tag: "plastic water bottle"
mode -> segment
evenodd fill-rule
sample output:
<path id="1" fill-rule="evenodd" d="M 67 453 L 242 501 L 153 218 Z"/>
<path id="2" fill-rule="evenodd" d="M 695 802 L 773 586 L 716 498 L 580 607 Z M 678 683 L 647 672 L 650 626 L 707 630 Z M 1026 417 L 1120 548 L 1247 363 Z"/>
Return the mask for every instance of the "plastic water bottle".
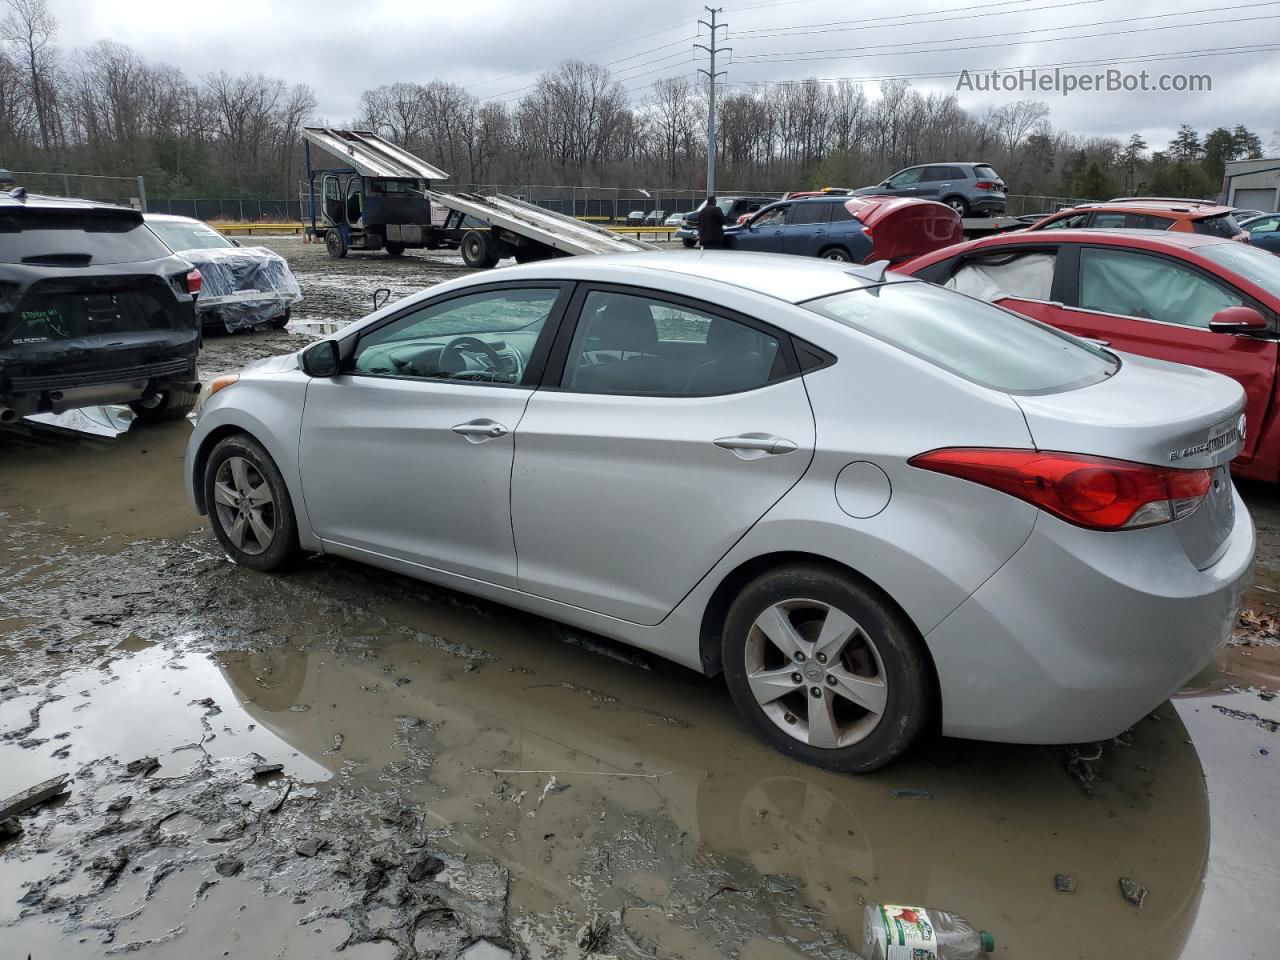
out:
<path id="1" fill-rule="evenodd" d="M 977 960 L 981 955 L 993 952 L 995 948 L 994 938 L 986 930 L 977 930 L 964 918 L 945 911 L 915 906 L 870 904 L 865 909 L 865 940 L 870 950 L 869 960 Z"/>

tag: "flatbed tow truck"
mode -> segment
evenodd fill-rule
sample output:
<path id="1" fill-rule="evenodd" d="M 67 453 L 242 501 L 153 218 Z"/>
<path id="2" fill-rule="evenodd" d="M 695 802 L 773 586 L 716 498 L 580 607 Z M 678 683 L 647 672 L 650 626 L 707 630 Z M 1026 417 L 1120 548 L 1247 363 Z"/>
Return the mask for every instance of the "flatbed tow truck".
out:
<path id="1" fill-rule="evenodd" d="M 512 196 L 444 192 L 431 185 L 448 179 L 448 174 L 369 131 L 306 126 L 303 130 L 306 161 L 311 239 L 323 239 L 330 257 L 344 258 L 349 250 L 383 250 L 397 258 L 408 249 L 458 249 L 469 268 L 488 268 L 509 257 L 523 263 L 560 256 L 644 251 L 656 249 L 652 244 L 537 207 Z M 317 169 L 312 166 L 312 145 L 347 163 L 339 168 Z M 321 191 L 317 205 L 316 178 L 320 178 Z"/>

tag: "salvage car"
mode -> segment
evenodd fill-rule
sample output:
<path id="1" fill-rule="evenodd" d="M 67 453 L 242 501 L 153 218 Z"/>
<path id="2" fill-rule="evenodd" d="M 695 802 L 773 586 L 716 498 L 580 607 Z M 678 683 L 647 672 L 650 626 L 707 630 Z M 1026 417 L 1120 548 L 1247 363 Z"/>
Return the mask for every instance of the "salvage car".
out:
<path id="1" fill-rule="evenodd" d="M 204 286 L 197 301 L 197 310 L 203 325 L 225 328 L 228 332 L 265 325 L 282 328 L 289 322 L 292 305 L 302 300 L 300 286 L 284 258 L 265 247 L 245 247 L 229 239 L 205 222 L 182 216 L 149 213 L 144 215 L 145 223 L 170 249 L 200 268 Z"/>
<path id="2" fill-rule="evenodd" d="M 132 209 L 100 203 L 27 194 L 20 188 L 0 196 L 0 425 L 10 425 L 31 414 L 55 414 L 99 404 L 130 404 L 139 420 L 180 419 L 193 409 L 200 388 L 196 368 L 201 336 L 194 300 L 201 289 L 201 271 L 173 253 L 144 225 L 142 214 Z"/>
<path id="3" fill-rule="evenodd" d="M 1280 401 L 1277 397 L 1277 340 L 1280 335 L 1280 260 L 1260 249 L 1219 236 L 1186 232 L 1062 230 L 994 235 L 928 254 L 898 268 L 905 274 L 940 283 L 1122 351 L 1205 368 L 1235 378 L 1246 391 L 1248 429 L 1233 468 L 1239 476 L 1280 483 Z"/>
<path id="4" fill-rule="evenodd" d="M 1241 229 L 1248 233 L 1252 244 L 1274 254 L 1280 255 L 1280 213 L 1271 213 L 1258 216 L 1239 222 Z"/>
<path id="5" fill-rule="evenodd" d="M 877 185 L 860 188 L 853 191 L 854 196 L 895 196 L 939 201 L 953 208 L 959 216 L 995 217 L 1006 213 L 1007 200 L 1005 183 L 989 164 L 982 162 L 947 162 L 912 166 L 896 172 Z"/>
<path id="6" fill-rule="evenodd" d="M 744 215 L 752 214 L 775 201 L 776 197 L 727 195 L 717 197 L 716 203 L 724 215 L 726 225 L 737 224 Z M 683 215 L 683 224 L 676 232 L 675 236 L 687 248 L 696 247 L 699 241 L 698 215 L 706 204 L 705 199 L 696 209 Z"/>
<path id="7" fill-rule="evenodd" d="M 250 570 L 279 570 L 302 550 L 349 558 L 511 605 L 635 645 L 725 681 L 747 724 L 781 752 L 834 770 L 869 771 L 894 760 L 927 728 L 969 738 L 1046 743 L 1108 739 L 1136 722 L 1206 664 L 1231 632 L 1254 555 L 1254 529 L 1225 466 L 1239 449 L 1243 390 L 1228 378 L 1201 370 L 1112 353 L 996 306 L 874 267 L 725 251 L 678 257 L 663 253 L 565 258 L 447 282 L 384 308 L 291 356 L 271 358 L 214 382 L 186 451 L 185 484 L 229 558 Z"/>
<path id="8" fill-rule="evenodd" d="M 854 198 L 821 196 L 774 203 L 725 231 L 725 249 L 788 254 L 857 263 L 885 260 L 896 263 L 960 241 L 964 235 L 961 219 L 951 208 L 937 202 L 885 197 Z"/>
<path id="9" fill-rule="evenodd" d="M 1234 220 L 1232 208 L 1208 201 L 1167 198 L 1122 198 L 1114 200 L 1084 203 L 1061 210 L 1032 224 L 1029 230 L 1070 229 L 1144 229 L 1197 233 L 1248 242 L 1249 236 Z"/>

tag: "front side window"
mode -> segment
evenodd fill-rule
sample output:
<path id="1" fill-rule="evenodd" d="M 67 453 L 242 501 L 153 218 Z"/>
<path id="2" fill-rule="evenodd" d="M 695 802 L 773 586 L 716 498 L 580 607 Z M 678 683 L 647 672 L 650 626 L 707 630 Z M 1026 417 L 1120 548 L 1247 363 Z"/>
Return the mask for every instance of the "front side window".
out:
<path id="1" fill-rule="evenodd" d="M 1190 268 L 1160 257 L 1122 250 L 1085 247 L 1080 253 L 1079 282 L 1079 307 L 1088 310 L 1154 320 L 1207 329 L 1212 316 L 1224 307 L 1242 305 L 1242 298 Z"/>
<path id="2" fill-rule="evenodd" d="M 561 291 L 555 287 L 534 288 L 489 290 L 424 305 L 360 337 L 354 356 L 354 373 L 373 376 L 511 384 L 519 383 L 541 332 Z"/>
<path id="3" fill-rule="evenodd" d="M 771 208 L 761 214 L 752 222 L 754 226 L 779 226 L 785 224 L 787 218 L 790 205 L 784 205 Z"/>
<path id="4" fill-rule="evenodd" d="M 888 186 L 896 188 L 912 185 L 920 181 L 924 168 L 918 167 L 905 170 L 895 175 L 888 182 Z"/>
<path id="5" fill-rule="evenodd" d="M 1274 232 L 1280 230 L 1280 217 L 1271 217 L 1258 220 L 1250 224 L 1247 228 L 1251 234 L 1258 233 Z"/>
<path id="6" fill-rule="evenodd" d="M 778 337 L 743 323 L 688 307 L 639 295 L 596 290 L 587 294 L 569 351 L 562 385 L 566 389 L 584 393 L 680 396 L 699 396 L 734 393 L 757 388 L 788 373 Z"/>
<path id="7" fill-rule="evenodd" d="M 1119 366 L 1115 357 L 1067 334 L 1002 308 L 923 282 L 893 282 L 841 293 L 805 303 L 808 308 L 977 384 L 1008 393 L 1045 394 L 1086 386 L 1110 377 Z"/>

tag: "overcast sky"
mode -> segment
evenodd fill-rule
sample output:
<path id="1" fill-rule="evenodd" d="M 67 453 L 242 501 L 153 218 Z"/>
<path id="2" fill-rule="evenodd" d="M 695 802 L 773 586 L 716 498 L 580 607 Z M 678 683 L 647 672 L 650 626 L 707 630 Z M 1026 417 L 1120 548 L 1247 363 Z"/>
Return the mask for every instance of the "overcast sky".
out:
<path id="1" fill-rule="evenodd" d="M 1177 0 L 917 0 L 867 7 L 868 18 L 852 21 L 854 5 L 844 0 L 722 0 L 729 31 L 728 83 L 818 78 L 910 76 L 917 89 L 956 91 L 957 78 L 920 75 L 1108 59 L 1114 63 L 1072 69 L 1089 74 L 1110 68 L 1130 72 L 1210 74 L 1212 93 L 1011 92 L 958 91 L 961 105 L 973 111 L 1019 99 L 1046 100 L 1055 129 L 1125 138 L 1137 130 L 1154 146 L 1162 146 L 1182 121 L 1202 130 L 1243 122 L 1269 143 L 1279 124 L 1280 2 Z M 256 71 L 313 87 L 322 117 L 335 124 L 353 118 L 361 91 L 381 84 L 442 78 L 465 86 L 479 96 L 513 102 L 541 71 L 571 57 L 608 64 L 636 101 L 644 100 L 654 79 L 692 75 L 705 55 L 692 49 L 696 20 L 707 15 L 701 3 L 684 0 L 424 0 L 368 0 L 356 5 L 335 0 L 226 0 L 205 4 L 128 0 L 89 4 L 81 0 L 49 0 L 60 23 L 60 46 L 69 50 L 108 37 L 128 44 L 148 60 L 175 64 L 193 78 L 214 70 Z M 1232 55 L 1189 57 L 1182 52 L 1271 44 L 1276 49 Z M 1142 63 L 1142 57 L 1176 54 L 1173 59 Z M 866 83 L 869 95 L 876 96 L 877 82 Z"/>

